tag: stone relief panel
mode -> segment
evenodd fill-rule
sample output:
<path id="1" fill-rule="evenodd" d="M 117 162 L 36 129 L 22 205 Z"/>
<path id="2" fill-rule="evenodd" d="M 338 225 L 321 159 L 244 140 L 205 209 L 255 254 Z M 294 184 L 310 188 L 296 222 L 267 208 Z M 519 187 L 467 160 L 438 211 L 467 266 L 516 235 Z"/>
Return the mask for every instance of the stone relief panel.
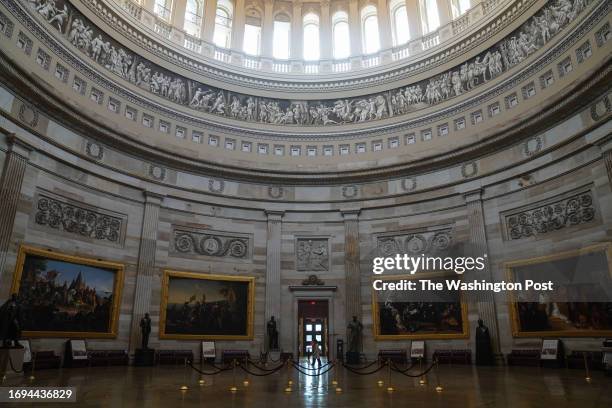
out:
<path id="1" fill-rule="evenodd" d="M 521 62 L 543 46 L 576 17 L 588 4 L 590 0 L 555 0 L 548 3 L 520 27 L 498 43 L 463 64 L 434 77 L 403 87 L 380 93 L 336 100 L 305 101 L 265 98 L 230 92 L 179 76 L 155 64 L 124 48 L 95 26 L 75 9 L 68 0 L 34 0 L 25 2 L 74 46 L 89 58 L 113 73 L 147 91 L 173 102 L 199 111 L 243 121 L 283 125 L 306 126 L 324 126 L 372 121 L 404 114 L 432 106 L 456 96 L 464 94 L 498 76 Z"/>
<path id="2" fill-rule="evenodd" d="M 296 269 L 299 271 L 329 271 L 329 238 L 302 237 L 296 239 Z"/>
<path id="3" fill-rule="evenodd" d="M 171 246 L 171 252 L 175 254 L 185 254 L 200 255 L 238 260 L 243 260 L 250 259 L 252 240 L 249 235 L 241 234 L 233 234 L 201 229 L 196 229 L 180 226 L 172 226 L 172 232 L 173 242 Z"/>
<path id="4" fill-rule="evenodd" d="M 127 222 L 127 216 L 122 214 L 96 208 L 83 203 L 44 191 L 38 191 L 35 197 L 35 203 L 34 223 L 52 230 L 61 231 L 81 237 L 89 238 L 107 243 L 123 244 Z"/>
<path id="5" fill-rule="evenodd" d="M 453 241 L 453 232 L 452 228 L 445 228 L 429 231 L 409 232 L 405 231 L 376 237 L 376 247 L 378 256 L 388 257 L 398 254 L 409 254 L 416 255 L 441 253 L 450 249 Z"/>
<path id="6" fill-rule="evenodd" d="M 545 202 L 522 209 L 502 213 L 502 218 L 506 240 L 517 240 L 530 237 L 535 237 L 564 229 L 573 226 L 593 222 L 596 216 L 596 210 L 593 203 L 593 193 L 589 188 L 581 191 L 555 197 Z"/>

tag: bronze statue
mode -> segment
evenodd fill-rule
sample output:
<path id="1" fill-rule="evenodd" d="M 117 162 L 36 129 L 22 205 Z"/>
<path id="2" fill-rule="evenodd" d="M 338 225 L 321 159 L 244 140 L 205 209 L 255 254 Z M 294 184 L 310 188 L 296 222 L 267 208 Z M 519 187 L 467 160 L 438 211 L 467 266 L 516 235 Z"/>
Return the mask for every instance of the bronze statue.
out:
<path id="1" fill-rule="evenodd" d="M 491 340 L 489 330 L 484 324 L 483 320 L 479 318 L 478 322 L 478 326 L 476 330 L 476 365 L 493 365 L 493 356 L 491 344 Z"/>
<path id="2" fill-rule="evenodd" d="M 5 302 L 0 308 L 0 337 L 2 340 L 2 347 L 19 347 L 18 341 L 21 336 L 22 318 L 21 307 L 18 300 L 17 294 L 12 294 L 10 299 Z"/>
<path id="3" fill-rule="evenodd" d="M 142 337 L 142 349 L 148 349 L 148 346 L 149 336 L 151 332 L 151 320 L 148 313 L 145 313 L 145 316 L 141 319 L 140 324 L 141 331 Z"/>
<path id="4" fill-rule="evenodd" d="M 359 353 L 361 352 L 361 346 L 362 334 L 363 326 L 361 322 L 357 320 L 357 316 L 353 316 L 351 321 L 348 325 L 348 352 Z"/>
<path id="5" fill-rule="evenodd" d="M 271 318 L 268 322 L 267 324 L 268 344 L 268 350 L 277 350 L 278 348 L 278 334 L 276 321 L 274 316 L 271 316 Z"/>

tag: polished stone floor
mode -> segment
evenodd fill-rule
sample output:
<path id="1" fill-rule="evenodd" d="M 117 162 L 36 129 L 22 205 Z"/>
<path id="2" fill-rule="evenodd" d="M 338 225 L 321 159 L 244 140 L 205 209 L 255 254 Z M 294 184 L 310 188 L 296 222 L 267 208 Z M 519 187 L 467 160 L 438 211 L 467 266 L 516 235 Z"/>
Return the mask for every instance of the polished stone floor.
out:
<path id="1" fill-rule="evenodd" d="M 220 408 L 227 407 L 272 407 L 276 408 L 305 407 L 532 407 L 612 407 L 612 377 L 607 377 L 600 371 L 591 373 L 592 381 L 587 383 L 581 370 L 517 367 L 493 367 L 441 366 L 437 374 L 432 371 L 428 376 L 428 384 L 420 386 L 418 378 L 410 378 L 397 373 L 391 376 L 391 384 L 395 389 L 394 393 L 387 390 L 389 379 L 386 369 L 374 375 L 361 376 L 342 370 L 335 374 L 331 372 L 319 377 L 307 377 L 292 370 L 290 374 L 285 369 L 267 377 L 248 376 L 248 386 L 244 386 L 245 374 L 237 369 L 235 376 L 231 371 L 214 376 L 205 377 L 205 384 L 199 385 L 200 375 L 188 368 L 168 366 L 149 367 L 102 367 L 37 371 L 32 386 L 74 386 L 77 390 L 78 404 L 63 404 L 47 403 L 43 406 L 180 408 L 200 406 Z M 29 384 L 27 378 L 12 378 L 5 380 L 4 386 Z M 0 405 L 21 407 L 42 405 L 40 404 L 17 403 Z M 338 393 L 331 383 L 336 376 L 342 392 Z M 284 391 L 290 378 L 294 382 L 290 392 Z M 437 376 L 443 390 L 436 392 Z M 188 391 L 180 391 L 181 385 L 188 385 Z M 237 392 L 229 392 L 232 385 L 237 387 Z"/>

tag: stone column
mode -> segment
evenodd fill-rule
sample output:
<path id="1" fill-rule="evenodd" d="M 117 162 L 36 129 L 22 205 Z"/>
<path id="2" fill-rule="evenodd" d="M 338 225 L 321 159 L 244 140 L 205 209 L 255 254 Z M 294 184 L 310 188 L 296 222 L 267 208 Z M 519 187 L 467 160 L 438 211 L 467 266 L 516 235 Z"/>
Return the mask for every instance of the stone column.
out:
<path id="1" fill-rule="evenodd" d="M 348 15 L 349 23 L 349 29 L 351 44 L 351 56 L 360 56 L 362 53 L 362 44 L 361 23 L 359 5 L 359 0 L 350 0 L 349 5 L 349 11 Z"/>
<path id="2" fill-rule="evenodd" d="M 419 8 L 418 4 L 418 0 L 405 0 L 408 19 L 408 23 L 410 35 L 410 40 L 416 39 L 422 36 L 422 25 L 421 21 Z"/>
<path id="3" fill-rule="evenodd" d="M 320 5 L 321 9 L 320 22 L 320 40 L 321 60 L 328 60 L 332 59 L 332 41 L 333 43 L 332 32 L 330 10 L 330 0 L 322 0 Z"/>
<path id="4" fill-rule="evenodd" d="M 440 27 L 444 26 L 452 21 L 452 15 L 450 1 L 448 0 L 437 0 L 437 5 L 440 23 Z"/>
<path id="5" fill-rule="evenodd" d="M 172 26 L 180 30 L 184 29 L 185 18 L 186 8 L 186 0 L 181 0 L 173 3 L 173 7 L 171 17 L 171 22 Z"/>
<path id="6" fill-rule="evenodd" d="M 282 217 L 284 213 L 281 211 L 266 211 L 267 218 L 266 279 L 265 302 L 265 322 L 269 321 L 271 316 L 275 316 L 278 325 L 277 329 L 281 334 L 280 326 L 283 322 L 280 322 L 281 294 L 281 251 Z M 279 344 L 280 348 L 290 349 L 290 345 Z"/>
<path id="7" fill-rule="evenodd" d="M 465 256 L 481 257 L 488 253 L 488 245 L 487 241 L 481 190 L 475 190 L 465 194 L 464 198 L 466 203 L 470 237 L 468 250 Z M 483 292 L 479 292 L 471 298 L 477 305 L 479 318 L 483 319 L 490 331 L 493 351 L 498 360 L 501 356 L 501 352 L 495 300 L 493 294 L 488 291 Z M 469 280 L 475 278 L 479 280 L 482 279 L 492 282 L 493 280 L 488 258 L 486 258 L 485 270 L 477 272 L 471 277 L 465 277 Z"/>
<path id="8" fill-rule="evenodd" d="M 155 0 L 144 0 L 142 4 L 144 9 L 145 9 L 153 13 L 154 11 Z"/>
<path id="9" fill-rule="evenodd" d="M 8 148 L 0 181 L 0 276 L 4 270 L 7 254 L 9 250 L 17 209 L 19 204 L 24 176 L 29 159 L 29 155 L 31 150 L 25 143 L 18 139 L 14 133 L 9 133 L 7 139 Z M 0 294 L 3 297 L 8 294 L 8 286 Z"/>
<path id="10" fill-rule="evenodd" d="M 273 0 L 266 0 L 264 4 L 264 13 L 262 31 L 262 56 L 268 58 L 273 58 L 273 47 L 274 19 L 273 12 L 274 8 L 274 4 Z"/>
<path id="11" fill-rule="evenodd" d="M 201 38 L 204 40 L 212 43 L 214 34 L 216 13 L 217 5 L 217 0 L 206 0 L 205 5 L 203 21 L 202 28 L 202 33 Z"/>
<path id="12" fill-rule="evenodd" d="M 292 59 L 303 59 L 303 32 L 302 9 L 302 3 L 299 1 L 295 1 L 293 4 L 292 20 L 291 33 L 291 45 L 290 54 Z"/>
<path id="13" fill-rule="evenodd" d="M 359 224 L 358 217 L 361 210 L 345 210 L 341 212 L 344 219 L 345 235 L 345 243 L 344 247 L 345 259 L 345 283 L 346 287 L 345 312 L 347 321 L 356 315 L 361 322 L 361 290 L 360 267 L 359 234 Z"/>
<path id="14" fill-rule="evenodd" d="M 385 50 L 390 49 L 393 45 L 392 40 L 391 25 L 388 2 L 387 0 L 378 0 L 377 9 L 378 22 L 378 26 L 380 42 L 380 49 Z"/>
<path id="15" fill-rule="evenodd" d="M 603 157 L 606 168 L 609 181 L 611 187 L 612 189 L 612 149 L 603 152 Z"/>
<path id="16" fill-rule="evenodd" d="M 160 208 L 163 196 L 155 193 L 145 192 L 145 199 L 139 252 L 137 264 L 137 270 L 136 283 L 132 314 L 132 325 L 130 341 L 130 352 L 140 347 L 141 341 L 139 323 L 144 314 L 150 312 L 152 291 L 152 286 L 155 274 L 155 263 L 158 226 Z"/>
<path id="17" fill-rule="evenodd" d="M 235 0 L 234 12 L 232 24 L 232 29 L 231 48 L 236 51 L 242 52 L 243 50 L 244 32 L 246 20 L 245 7 L 245 0 Z"/>

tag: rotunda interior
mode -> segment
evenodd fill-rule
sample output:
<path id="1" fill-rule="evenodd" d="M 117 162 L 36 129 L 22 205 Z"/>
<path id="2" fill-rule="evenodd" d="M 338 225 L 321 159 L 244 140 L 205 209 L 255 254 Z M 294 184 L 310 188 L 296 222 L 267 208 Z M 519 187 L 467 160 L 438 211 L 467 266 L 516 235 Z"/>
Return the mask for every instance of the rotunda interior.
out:
<path id="1" fill-rule="evenodd" d="M 0 0 L 0 336 L 1 402 L 75 401 L 86 406 L 199 405 L 216 401 L 216 407 L 263 406 L 276 402 L 304 406 L 390 406 L 406 403 L 471 406 L 612 405 L 612 397 L 606 391 L 612 369 L 612 38 L 610 2 L 605 0 Z"/>

